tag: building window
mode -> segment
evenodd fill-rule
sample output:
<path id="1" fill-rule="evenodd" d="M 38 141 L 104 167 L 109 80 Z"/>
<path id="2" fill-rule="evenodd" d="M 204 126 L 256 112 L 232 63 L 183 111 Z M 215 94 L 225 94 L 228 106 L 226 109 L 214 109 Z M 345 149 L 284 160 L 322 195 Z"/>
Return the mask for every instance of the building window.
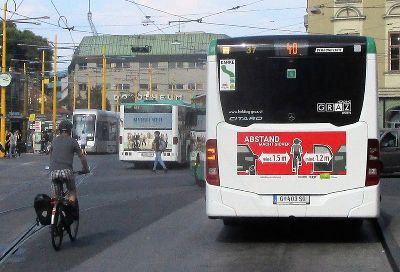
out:
<path id="1" fill-rule="evenodd" d="M 128 62 L 119 62 L 115 63 L 112 63 L 112 66 L 110 67 L 119 68 L 130 68 L 130 63 Z"/>
<path id="2" fill-rule="evenodd" d="M 81 70 L 86 70 L 87 68 L 87 63 L 80 63 L 82 64 L 78 64 L 78 69 Z"/>
<path id="3" fill-rule="evenodd" d="M 116 88 L 118 89 L 116 90 L 128 90 L 128 92 L 130 88 L 130 84 L 117 84 Z"/>
<path id="4" fill-rule="evenodd" d="M 194 62 L 188 62 L 188 68 L 196 68 L 196 63 Z"/>
<path id="5" fill-rule="evenodd" d="M 173 69 L 176 68 L 176 62 L 168 62 L 168 67 L 169 69 Z"/>
<path id="6" fill-rule="evenodd" d="M 197 83 L 196 86 L 196 90 L 203 90 L 203 84 L 201 83 Z"/>
<path id="7" fill-rule="evenodd" d="M 139 67 L 143 69 L 147 69 L 149 67 L 149 63 L 147 62 L 140 62 L 139 65 Z"/>
<path id="8" fill-rule="evenodd" d="M 142 69 L 148 69 L 149 67 L 153 68 L 157 68 L 159 67 L 159 63 L 157 62 L 141 62 L 140 64 L 139 62 L 139 67 Z"/>
<path id="9" fill-rule="evenodd" d="M 142 90 L 148 90 L 148 84 L 139 84 L 139 88 Z"/>
<path id="10" fill-rule="evenodd" d="M 177 62 L 176 65 L 177 68 L 183 68 L 184 66 L 183 67 L 183 62 Z"/>
<path id="11" fill-rule="evenodd" d="M 196 84 L 194 83 L 188 83 L 188 89 L 191 90 L 195 90 L 196 88 Z"/>
<path id="12" fill-rule="evenodd" d="M 175 84 L 175 89 L 179 90 L 183 90 L 184 88 L 184 84 Z"/>
<path id="13" fill-rule="evenodd" d="M 79 91 L 87 91 L 87 85 L 85 84 L 79 84 Z"/>
<path id="14" fill-rule="evenodd" d="M 390 71 L 399 71 L 400 69 L 400 32 L 395 32 L 397 33 L 389 33 L 389 58 Z"/>

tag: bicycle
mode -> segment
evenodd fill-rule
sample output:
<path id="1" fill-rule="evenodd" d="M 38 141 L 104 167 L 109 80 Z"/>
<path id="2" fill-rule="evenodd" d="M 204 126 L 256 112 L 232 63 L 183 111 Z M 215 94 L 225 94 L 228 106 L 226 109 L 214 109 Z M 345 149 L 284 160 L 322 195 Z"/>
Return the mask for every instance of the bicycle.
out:
<path id="1" fill-rule="evenodd" d="M 51 200 L 52 211 L 51 214 L 50 230 L 52 243 L 53 248 L 57 251 L 61 248 L 64 232 L 67 232 L 69 236 L 71 242 L 74 242 L 76 239 L 79 227 L 79 205 L 77 201 L 74 210 L 69 203 L 67 196 L 68 196 L 68 192 L 66 188 L 62 179 L 57 179 L 52 182 L 59 184 L 56 187 L 56 197 Z M 73 173 L 79 175 L 84 174 L 83 172 L 79 171 Z"/>

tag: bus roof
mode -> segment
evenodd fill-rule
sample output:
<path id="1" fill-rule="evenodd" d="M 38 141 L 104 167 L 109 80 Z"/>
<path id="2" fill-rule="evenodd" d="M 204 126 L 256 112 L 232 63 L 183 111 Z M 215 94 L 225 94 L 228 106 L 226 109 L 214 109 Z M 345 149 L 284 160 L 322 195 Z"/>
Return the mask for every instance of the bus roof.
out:
<path id="1" fill-rule="evenodd" d="M 131 102 L 121 103 L 123 105 L 133 106 L 134 105 L 138 106 L 153 105 L 165 105 L 180 106 L 191 107 L 191 104 L 188 103 L 182 100 L 159 100 L 153 99 L 155 100 L 139 100 L 135 102 Z"/>

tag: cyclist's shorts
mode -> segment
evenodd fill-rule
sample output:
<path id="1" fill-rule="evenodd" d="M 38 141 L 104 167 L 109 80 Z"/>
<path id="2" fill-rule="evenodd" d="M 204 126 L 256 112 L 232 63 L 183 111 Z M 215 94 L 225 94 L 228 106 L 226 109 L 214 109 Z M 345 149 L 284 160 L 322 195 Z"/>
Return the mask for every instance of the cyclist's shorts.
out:
<path id="1" fill-rule="evenodd" d="M 51 171 L 50 176 L 52 190 L 53 196 L 58 195 L 58 190 L 63 190 L 59 181 L 61 181 L 65 184 L 68 191 L 75 190 L 76 188 L 74 175 L 72 170 L 68 169 L 64 169 L 60 170 L 57 170 Z"/>

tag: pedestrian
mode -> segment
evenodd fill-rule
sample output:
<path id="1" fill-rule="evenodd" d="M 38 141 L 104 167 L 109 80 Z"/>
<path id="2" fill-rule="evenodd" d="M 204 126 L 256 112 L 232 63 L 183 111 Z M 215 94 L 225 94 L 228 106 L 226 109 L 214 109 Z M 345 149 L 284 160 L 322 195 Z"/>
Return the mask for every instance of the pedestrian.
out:
<path id="1" fill-rule="evenodd" d="M 36 138 L 37 136 L 35 131 L 32 131 L 31 134 L 31 139 L 32 145 L 31 143 L 32 147 L 32 153 L 36 153 L 35 152 Z"/>
<path id="2" fill-rule="evenodd" d="M 87 137 L 84 130 L 83 130 L 81 135 L 79 139 L 79 143 L 83 154 L 86 155 L 87 155 L 85 148 L 86 148 L 87 142 Z"/>
<path id="3" fill-rule="evenodd" d="M 16 141 L 16 145 L 15 150 L 16 156 L 20 157 L 21 156 L 22 146 L 23 145 L 22 141 L 22 137 L 21 133 L 19 129 L 18 128 L 15 132 Z"/>
<path id="4" fill-rule="evenodd" d="M 161 157 L 161 153 L 166 149 L 166 142 L 160 137 L 160 133 L 159 131 L 155 131 L 154 134 L 155 137 L 152 143 L 152 148 L 155 152 L 155 159 L 152 172 L 153 170 L 154 174 L 156 172 L 157 164 L 160 163 L 160 164 L 164 170 L 165 174 L 168 171 Z"/>
<path id="5" fill-rule="evenodd" d="M 10 133 L 8 129 L 6 129 L 5 136 L 5 150 L 6 158 L 10 158 Z"/>
<path id="6" fill-rule="evenodd" d="M 10 157 L 15 157 L 15 152 L 17 143 L 17 139 L 16 132 L 15 130 L 14 133 L 12 133 L 10 132 L 9 140 L 10 142 L 10 148 L 9 153 L 10 151 L 9 157 L 12 158 Z"/>

